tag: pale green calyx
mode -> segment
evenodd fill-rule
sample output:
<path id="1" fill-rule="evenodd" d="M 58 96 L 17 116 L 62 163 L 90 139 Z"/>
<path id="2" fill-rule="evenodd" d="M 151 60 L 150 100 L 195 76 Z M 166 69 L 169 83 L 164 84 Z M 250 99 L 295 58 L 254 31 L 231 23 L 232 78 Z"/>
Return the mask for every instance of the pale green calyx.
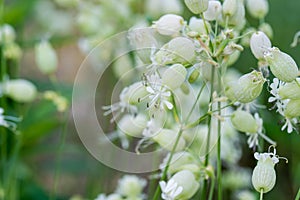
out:
<path id="1" fill-rule="evenodd" d="M 298 74 L 298 67 L 296 63 L 293 58 L 289 55 L 281 51 L 278 48 L 274 47 L 269 49 L 265 56 L 264 56 L 267 62 L 270 67 L 271 72 L 279 79 L 282 81 L 287 82 L 291 82 L 295 80 L 297 78 Z"/>
<path id="2" fill-rule="evenodd" d="M 283 99 L 300 99 L 300 80 L 299 78 L 293 82 L 288 83 L 284 85 L 279 88 L 278 93 L 282 100 Z M 295 82 L 297 81 L 298 83 Z"/>
<path id="3" fill-rule="evenodd" d="M 208 6 L 209 0 L 184 0 L 184 1 L 186 5 L 189 9 L 189 10 L 195 14 L 200 14 L 207 10 L 208 8 Z"/>
<path id="4" fill-rule="evenodd" d="M 183 37 L 176 37 L 163 46 L 155 55 L 155 59 L 157 63 L 164 65 L 176 63 L 186 64 L 187 63 L 191 63 L 195 57 L 195 47 L 193 43 L 190 39 Z"/>
<path id="5" fill-rule="evenodd" d="M 21 103 L 25 103 L 30 102 L 34 100 L 37 94 L 37 90 L 35 85 L 29 81 L 24 79 L 15 79 L 13 80 L 9 80 L 8 82 L 4 83 L 3 90 L 4 94 L 8 96 L 14 100 Z"/>
<path id="6" fill-rule="evenodd" d="M 185 80 L 186 79 L 187 71 L 185 67 L 183 65 L 179 64 L 174 64 L 165 71 L 162 75 L 162 83 L 168 87 L 169 89 L 173 90 L 179 88 Z"/>
<path id="7" fill-rule="evenodd" d="M 141 136 L 143 131 L 146 127 L 147 125 L 147 121 L 148 121 L 145 115 L 141 114 L 139 114 L 136 116 L 131 115 L 127 114 L 128 115 L 124 115 L 120 121 L 118 123 L 119 130 L 128 135 L 134 137 L 139 137 Z"/>
<path id="8" fill-rule="evenodd" d="M 244 75 L 239 78 L 238 81 L 233 81 L 228 84 L 225 88 L 225 93 L 228 98 L 233 102 L 238 101 L 242 103 L 248 103 L 256 99 L 260 94 L 262 90 L 263 86 L 265 82 L 266 81 L 261 72 L 255 71 L 255 70 L 250 73 Z"/>
<path id="9" fill-rule="evenodd" d="M 285 109 L 284 112 L 284 116 L 289 119 L 295 118 L 300 116 L 300 99 L 291 99 L 287 104 Z"/>
<path id="10" fill-rule="evenodd" d="M 35 46 L 35 60 L 38 67 L 41 71 L 42 73 L 46 74 L 50 74 L 56 71 L 58 63 L 58 61 L 56 53 L 52 46 L 48 41 L 44 40 Z"/>
<path id="11" fill-rule="evenodd" d="M 231 122 L 235 129 L 236 129 L 239 131 L 247 133 L 256 133 L 258 129 L 258 126 L 255 119 L 254 118 L 250 113 L 242 110 L 236 110 L 238 111 L 233 112 L 231 116 Z"/>
<path id="12" fill-rule="evenodd" d="M 271 153 L 259 153 L 255 152 L 254 157 L 258 160 L 257 165 L 254 169 L 253 171 L 252 178 L 252 183 L 255 189 L 259 192 L 263 191 L 263 193 L 266 193 L 273 189 L 274 186 L 276 181 L 276 173 L 274 169 L 275 163 L 276 165 L 279 161 L 279 160 L 275 154 Z"/>

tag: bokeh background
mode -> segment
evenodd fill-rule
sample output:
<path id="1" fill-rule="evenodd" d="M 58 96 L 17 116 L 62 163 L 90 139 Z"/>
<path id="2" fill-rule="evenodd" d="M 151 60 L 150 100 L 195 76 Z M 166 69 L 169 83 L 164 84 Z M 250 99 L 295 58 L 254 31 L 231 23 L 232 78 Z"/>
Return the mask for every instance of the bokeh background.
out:
<path id="1" fill-rule="evenodd" d="M 17 32 L 17 42 L 23 50 L 23 56 L 18 65 L 20 72 L 20 76 L 28 79 L 35 83 L 40 91 L 57 88 L 62 93 L 71 101 L 73 82 L 77 71 L 86 55 L 78 45 L 79 38 L 89 38 L 92 34 L 97 35 L 97 41 L 102 40 L 114 34 L 128 29 L 135 24 L 142 21 L 146 23 L 158 19 L 160 15 L 168 11 L 161 8 L 164 3 L 160 2 L 154 10 L 147 8 L 148 1 L 140 0 L 126 0 L 100 1 L 101 13 L 97 18 L 98 30 L 89 30 L 87 23 L 95 23 L 89 20 L 85 21 L 83 16 L 82 22 L 78 21 L 79 13 L 89 12 L 88 7 L 64 6 L 52 0 L 6 0 L 2 22 L 11 24 Z M 19 193 L 20 199 L 37 200 L 49 199 L 52 195 L 53 199 L 69 199 L 76 194 L 89 199 L 93 199 L 101 192 L 109 193 L 113 191 L 122 173 L 105 166 L 91 156 L 82 144 L 76 132 L 72 118 L 72 113 L 68 111 L 67 124 L 65 125 L 65 116 L 56 112 L 55 108 L 51 103 L 41 100 L 27 106 L 27 113 L 20 125 L 20 128 L 24 134 L 23 142 L 19 156 L 17 168 L 20 192 Z M 300 136 L 295 132 L 289 134 L 280 131 L 282 124 L 281 119 L 276 115 L 274 110 L 263 112 L 264 125 L 269 136 L 279 143 L 277 150 L 281 156 L 288 158 L 289 163 L 280 162 L 276 167 L 277 175 L 277 182 L 273 191 L 265 195 L 265 199 L 293 199 L 300 185 Z M 294 48 L 290 47 L 295 33 L 300 30 L 300 1 L 296 0 L 285 1 L 281 0 L 269 0 L 270 10 L 265 20 L 272 26 L 274 33 L 273 44 L 289 54 L 300 64 L 300 45 Z M 34 61 L 33 45 L 43 37 L 49 37 L 58 54 L 59 64 L 57 75 L 58 83 L 54 86 L 48 77 L 39 72 Z M 256 61 L 249 49 L 245 49 L 235 66 L 243 73 L 247 73 L 251 69 L 256 67 Z M 114 81 L 116 81 L 110 70 L 105 77 L 107 84 L 104 88 L 100 88 L 99 102 L 108 103 L 106 95 L 112 90 Z M 240 165 L 253 168 L 256 164 L 252 158 L 253 154 L 245 145 Z M 187 20 L 192 14 L 185 8 L 184 3 L 180 1 L 182 5 L 181 12 Z M 261 103 L 267 105 L 267 110 L 273 106 L 266 102 L 269 97 L 265 93 L 261 99 Z M 108 131 L 112 128 L 107 119 L 103 119 Z M 248 16 L 249 22 L 255 26 L 259 23 L 255 20 Z M 148 173 L 140 175 L 148 178 Z M 54 183 L 57 189 L 53 191 Z"/>

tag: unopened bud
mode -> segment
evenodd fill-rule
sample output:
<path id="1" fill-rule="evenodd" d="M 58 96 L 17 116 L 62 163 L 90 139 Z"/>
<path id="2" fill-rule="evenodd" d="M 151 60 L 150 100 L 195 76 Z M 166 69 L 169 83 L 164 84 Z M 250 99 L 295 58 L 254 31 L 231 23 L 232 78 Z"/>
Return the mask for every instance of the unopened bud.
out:
<path id="1" fill-rule="evenodd" d="M 198 69 L 194 69 L 190 75 L 188 79 L 189 83 L 194 83 L 198 78 L 200 74 L 199 70 Z"/>
<path id="2" fill-rule="evenodd" d="M 225 0 L 223 4 L 223 15 L 228 16 L 233 16 L 235 13 L 237 9 L 237 0 Z"/>
<path id="3" fill-rule="evenodd" d="M 263 32 L 271 39 L 273 38 L 273 30 L 270 24 L 266 23 L 262 23 L 258 28 L 259 30 Z"/>
<path id="4" fill-rule="evenodd" d="M 247 0 L 246 3 L 247 9 L 250 15 L 255 18 L 259 19 L 263 19 L 267 14 L 269 10 L 269 5 L 267 0 Z"/>
<path id="5" fill-rule="evenodd" d="M 199 19 L 195 17 L 191 17 L 189 21 L 189 27 L 191 30 L 196 32 L 200 34 L 200 35 L 205 34 L 207 34 L 205 27 L 205 25 L 203 19 Z M 212 29 L 211 28 L 209 23 L 205 24 L 208 26 L 208 29 Z"/>
<path id="6" fill-rule="evenodd" d="M 165 15 L 161 16 L 159 20 L 155 22 L 154 26 L 159 33 L 163 35 L 167 35 L 170 36 L 178 34 L 179 32 L 182 28 L 184 23 L 184 19 L 181 16 L 173 14 L 167 14 Z"/>
<path id="7" fill-rule="evenodd" d="M 179 64 L 174 64 L 165 71 L 162 76 L 162 83 L 172 90 L 179 88 L 183 82 L 184 82 L 186 78 L 187 72 L 186 68 L 183 65 Z"/>
<path id="8" fill-rule="evenodd" d="M 269 65 L 272 73 L 279 79 L 282 81 L 286 82 L 290 82 L 294 81 L 297 78 L 298 74 L 298 67 L 296 63 L 293 58 L 289 55 L 285 53 L 280 51 L 278 48 L 274 47 L 270 48 L 268 52 L 265 56 L 265 58 Z"/>
<path id="9" fill-rule="evenodd" d="M 233 112 L 231 118 L 232 125 L 235 126 L 233 127 L 239 131 L 247 133 L 256 133 L 258 129 L 258 126 L 255 119 L 254 118 L 251 114 L 245 111 L 240 110 L 236 110 L 238 111 Z"/>
<path id="10" fill-rule="evenodd" d="M 41 72 L 45 74 L 49 74 L 53 73 L 57 69 L 57 65 L 58 61 L 57 60 L 57 56 L 55 51 L 51 45 L 48 41 L 44 40 L 35 46 L 35 60 L 38 67 L 41 71 Z"/>
<path id="11" fill-rule="evenodd" d="M 207 10 L 208 8 L 208 2 L 210 1 L 206 0 L 186 0 L 184 1 L 186 5 L 189 9 L 189 10 L 195 14 L 200 14 Z"/>
<path id="12" fill-rule="evenodd" d="M 270 40 L 266 34 L 260 31 L 258 31 L 252 34 L 250 41 L 250 45 L 251 51 L 256 58 L 259 59 L 263 59 L 265 55 L 265 54 L 268 50 L 268 48 L 271 48 L 271 44 L 272 45 Z"/>
<path id="13" fill-rule="evenodd" d="M 208 3 L 208 8 L 204 13 L 204 17 L 206 20 L 211 21 L 216 20 L 221 13 L 222 11 L 222 6 L 220 2 L 215 0 L 210 0 Z"/>
<path id="14" fill-rule="evenodd" d="M 30 102 L 34 100 L 37 94 L 37 90 L 35 85 L 29 81 L 24 79 L 13 79 L 15 80 L 10 80 L 4 84 L 4 94 L 5 94 L 14 100 L 21 103 L 25 103 Z"/>

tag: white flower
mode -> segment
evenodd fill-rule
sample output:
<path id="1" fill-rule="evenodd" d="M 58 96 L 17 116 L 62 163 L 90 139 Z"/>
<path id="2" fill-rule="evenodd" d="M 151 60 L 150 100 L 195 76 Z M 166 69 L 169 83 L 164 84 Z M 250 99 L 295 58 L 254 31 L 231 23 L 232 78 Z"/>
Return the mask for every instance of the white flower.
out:
<path id="1" fill-rule="evenodd" d="M 171 92 L 163 85 L 162 84 L 161 80 L 158 75 L 149 75 L 151 76 L 147 76 L 146 89 L 148 93 L 149 91 L 148 99 L 149 97 L 150 101 L 148 104 L 148 108 L 159 108 L 163 110 L 165 105 L 170 111 L 173 107 L 173 105 L 169 100 L 169 99 L 171 96 Z"/>
<path id="2" fill-rule="evenodd" d="M 19 122 L 20 120 L 21 119 L 12 116 L 8 116 L 4 115 L 3 116 L 4 110 L 1 106 L 0 108 L 0 126 L 2 126 L 10 129 L 14 131 L 16 130 L 16 122 Z"/>
<path id="3" fill-rule="evenodd" d="M 94 199 L 97 200 L 106 200 L 106 195 L 104 194 L 100 194 Z"/>
<path id="4" fill-rule="evenodd" d="M 121 195 L 124 196 L 129 197 L 133 197 L 131 198 L 142 196 L 142 191 L 144 187 L 145 187 L 147 183 L 145 179 L 140 178 L 134 175 L 124 175 L 118 182 L 118 186 L 116 192 Z"/>
<path id="5" fill-rule="evenodd" d="M 285 124 L 282 126 L 281 131 L 285 130 L 287 127 L 287 132 L 290 133 L 294 130 L 292 129 L 295 129 L 294 124 L 296 124 L 298 122 L 297 118 L 291 118 L 293 119 L 285 118 Z"/>
<path id="6" fill-rule="evenodd" d="M 105 110 L 104 115 L 105 116 L 106 116 L 112 113 L 113 114 L 114 114 L 111 120 L 111 123 L 117 119 L 120 115 L 126 111 L 127 112 L 133 114 L 137 113 L 137 108 L 136 106 L 129 103 L 126 99 L 126 95 L 129 89 L 128 87 L 125 87 L 122 91 L 120 95 L 120 101 L 111 105 L 107 106 L 103 106 L 102 109 Z"/>
<path id="7" fill-rule="evenodd" d="M 255 113 L 254 115 L 254 119 L 255 118 L 258 129 L 257 128 L 257 133 L 245 133 L 249 136 L 247 142 L 249 146 L 249 148 L 253 148 L 257 146 L 258 146 L 258 140 L 259 134 L 263 134 L 263 122 L 262 117 L 261 119 L 258 113 Z"/>
<path id="8" fill-rule="evenodd" d="M 283 116 L 284 116 L 284 109 L 286 106 L 288 102 L 288 100 L 282 100 L 280 96 L 279 95 L 279 88 L 285 84 L 285 83 L 281 81 L 277 78 L 273 78 L 273 83 L 270 84 L 271 91 L 270 89 L 270 94 L 274 96 L 269 97 L 268 102 L 275 102 L 275 106 L 277 107 L 276 113 L 277 112 Z"/>
<path id="9" fill-rule="evenodd" d="M 160 181 L 159 184 L 161 188 L 162 192 L 161 197 L 165 200 L 175 200 L 176 197 L 183 191 L 183 187 L 178 185 L 173 179 L 170 179 L 167 183 L 164 181 Z"/>

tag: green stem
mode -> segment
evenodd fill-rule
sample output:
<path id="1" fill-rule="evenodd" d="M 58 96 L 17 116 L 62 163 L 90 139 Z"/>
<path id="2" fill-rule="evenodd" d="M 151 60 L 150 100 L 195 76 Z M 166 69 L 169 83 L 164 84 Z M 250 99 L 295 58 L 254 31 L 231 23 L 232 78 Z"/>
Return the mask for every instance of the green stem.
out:
<path id="1" fill-rule="evenodd" d="M 188 122 L 189 119 L 197 104 L 198 100 L 199 100 L 202 93 L 206 85 L 206 83 L 204 83 L 198 93 L 195 101 L 188 115 L 187 116 L 186 120 L 184 121 Z"/>
<path id="2" fill-rule="evenodd" d="M 54 176 L 53 189 L 50 195 L 50 200 L 54 200 L 57 192 L 57 188 L 59 179 L 60 171 L 60 164 L 63 151 L 63 150 L 65 143 L 67 132 L 68 122 L 69 116 L 69 112 L 65 112 L 64 121 L 63 128 L 62 126 L 60 137 L 60 142 L 59 144 L 57 153 L 56 158 L 55 169 Z"/>
<path id="3" fill-rule="evenodd" d="M 260 200 L 263 200 L 263 189 L 261 189 L 260 192 Z"/>
<path id="4" fill-rule="evenodd" d="M 208 118 L 207 122 L 208 126 L 208 129 L 206 143 L 205 156 L 204 167 L 206 167 L 208 166 L 209 158 L 210 139 L 211 131 L 212 128 L 211 123 L 212 115 L 209 115 Z M 213 101 L 212 103 L 213 97 L 214 87 L 215 71 L 215 67 L 212 67 L 211 76 L 211 81 L 210 94 L 210 98 L 209 113 L 212 109 L 212 107 Z M 205 179 L 204 182 L 202 190 L 202 199 L 206 199 L 207 182 Z"/>
<path id="5" fill-rule="evenodd" d="M 176 148 L 179 142 L 179 140 L 181 136 L 183 131 L 182 132 L 182 127 L 181 127 L 176 138 L 175 144 L 174 145 L 170 153 L 170 155 L 167 161 L 166 166 L 163 172 L 162 176 L 160 180 L 161 181 L 165 180 L 167 176 L 167 172 L 171 161 Z M 155 192 L 153 199 L 153 200 L 157 200 L 159 197 L 159 193 L 160 195 L 161 190 L 159 186 L 160 185 L 158 185 Z"/>
<path id="6" fill-rule="evenodd" d="M 295 200 L 300 200 L 300 187 L 295 198 Z"/>
<path id="7" fill-rule="evenodd" d="M 214 191 L 215 182 L 215 178 L 211 178 L 211 187 L 210 188 L 208 200 L 212 200 Z"/>
<path id="8" fill-rule="evenodd" d="M 218 191 L 218 200 L 222 200 L 222 169 L 221 152 L 221 122 L 222 121 L 218 120 L 218 133 L 217 150 L 217 173 Z M 221 102 L 218 102 L 218 115 L 220 116 L 222 115 L 221 110 Z M 221 78 L 222 77 L 218 76 L 218 82 L 219 92 L 221 91 L 220 86 L 221 88 Z"/>
<path id="9" fill-rule="evenodd" d="M 8 199 L 14 199 L 10 197 L 12 196 L 10 195 L 14 195 L 15 191 L 14 190 L 15 188 L 11 185 L 13 185 L 16 178 L 15 176 L 16 171 L 17 161 L 22 144 L 22 133 L 18 133 L 20 134 L 15 138 L 17 139 L 17 143 L 14 145 L 13 152 L 11 159 L 9 163 L 9 169 L 7 173 L 7 177 L 5 185 L 5 197 Z"/>
<path id="10" fill-rule="evenodd" d="M 204 25 L 207 35 L 209 38 L 208 37 L 209 41 L 209 46 L 211 50 L 211 52 L 214 52 L 214 49 L 213 44 L 210 37 L 210 32 L 208 28 L 207 23 L 204 17 L 204 15 L 202 12 L 200 15 L 204 23 Z"/>

